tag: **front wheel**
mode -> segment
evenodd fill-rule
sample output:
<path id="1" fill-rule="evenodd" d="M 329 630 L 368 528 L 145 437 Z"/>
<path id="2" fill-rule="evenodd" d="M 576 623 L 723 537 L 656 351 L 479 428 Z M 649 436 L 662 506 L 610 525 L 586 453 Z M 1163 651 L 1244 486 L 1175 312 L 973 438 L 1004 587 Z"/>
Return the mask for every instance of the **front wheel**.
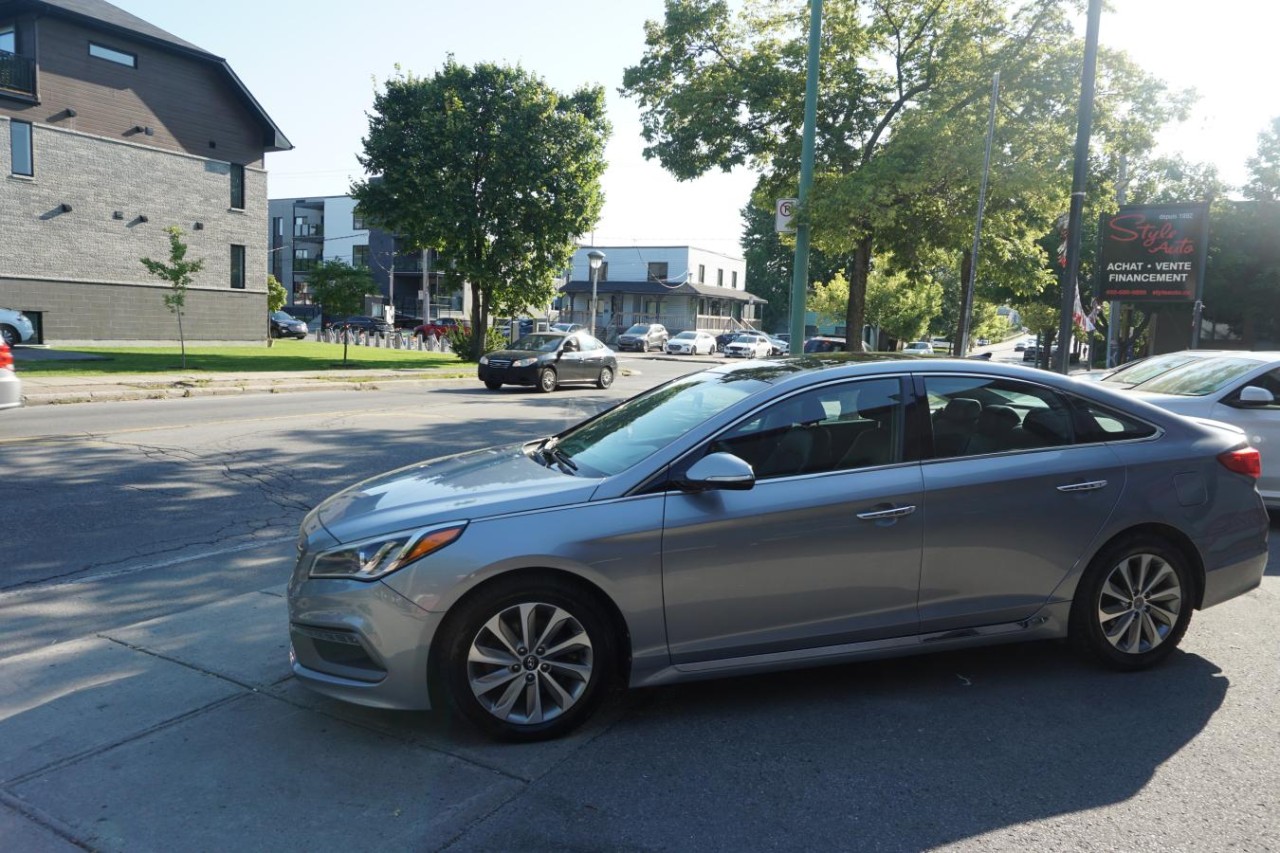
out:
<path id="1" fill-rule="evenodd" d="M 608 367 L 604 367 L 600 372 L 596 383 L 599 389 L 608 389 L 611 385 L 614 379 L 614 373 L 612 369 Z"/>
<path id="2" fill-rule="evenodd" d="M 500 389 L 504 384 L 500 381 L 490 380 L 486 380 L 484 383 L 487 389 L 496 391 Z"/>
<path id="3" fill-rule="evenodd" d="M 1071 611 L 1069 630 L 1071 640 L 1078 650 L 1112 668 L 1127 671 L 1143 669 L 1157 664 L 1173 652 L 1189 625 L 1193 599 L 1193 583 L 1184 554 L 1166 540 L 1155 536 L 1141 535 L 1118 540 L 1098 554 L 1087 569 L 1076 592 Z"/>
<path id="4" fill-rule="evenodd" d="M 7 346 L 14 347 L 19 343 L 20 339 L 16 328 L 9 325 L 0 325 L 0 337 Z"/>
<path id="5" fill-rule="evenodd" d="M 544 368 L 539 374 L 538 385 L 540 392 L 549 393 L 556 390 L 558 383 L 557 374 L 553 368 Z"/>
<path id="6" fill-rule="evenodd" d="M 449 708 L 492 737 L 513 741 L 534 741 L 565 735 L 588 718 L 614 680 L 615 658 L 613 633 L 600 605 L 571 583 L 551 577 L 501 582 L 461 605 L 444 623 L 434 659 Z"/>

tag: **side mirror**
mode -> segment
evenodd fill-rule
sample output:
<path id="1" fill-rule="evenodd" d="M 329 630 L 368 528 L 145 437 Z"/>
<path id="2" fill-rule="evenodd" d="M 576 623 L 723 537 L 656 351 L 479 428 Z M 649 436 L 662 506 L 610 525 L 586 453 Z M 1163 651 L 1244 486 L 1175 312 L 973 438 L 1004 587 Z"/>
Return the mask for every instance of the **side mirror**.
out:
<path id="1" fill-rule="evenodd" d="M 1275 397 L 1271 392 L 1264 388 L 1256 386 L 1246 386 L 1241 390 L 1238 399 L 1233 403 L 1239 408 L 1252 408 L 1275 404 Z"/>
<path id="2" fill-rule="evenodd" d="M 682 477 L 676 479 L 675 484 L 684 491 L 700 491 L 721 489 L 728 490 L 751 490 L 755 484 L 755 477 L 752 467 L 745 461 L 730 453 L 718 452 L 711 453 L 694 463 Z"/>

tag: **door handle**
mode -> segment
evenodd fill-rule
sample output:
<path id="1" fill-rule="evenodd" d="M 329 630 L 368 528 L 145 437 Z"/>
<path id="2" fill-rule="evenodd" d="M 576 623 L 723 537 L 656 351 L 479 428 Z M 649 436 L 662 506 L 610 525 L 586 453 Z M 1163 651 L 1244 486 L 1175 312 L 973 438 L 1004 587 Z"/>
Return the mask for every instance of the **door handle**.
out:
<path id="1" fill-rule="evenodd" d="M 858 518 L 864 520 L 877 520 L 904 517 L 914 513 L 917 508 L 913 505 L 857 513 Z"/>
<path id="2" fill-rule="evenodd" d="M 1108 484 L 1108 480 L 1097 480 L 1085 482 L 1061 485 L 1056 487 L 1058 491 L 1066 493 L 1091 491 L 1103 488 Z"/>

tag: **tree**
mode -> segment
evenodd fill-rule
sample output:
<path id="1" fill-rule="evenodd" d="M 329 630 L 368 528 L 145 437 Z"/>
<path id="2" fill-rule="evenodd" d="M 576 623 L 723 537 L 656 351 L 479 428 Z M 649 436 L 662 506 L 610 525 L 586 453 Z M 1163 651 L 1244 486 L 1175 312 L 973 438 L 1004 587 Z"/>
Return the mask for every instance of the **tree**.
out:
<path id="1" fill-rule="evenodd" d="M 926 332 L 930 322 L 941 310 L 943 299 L 943 285 L 927 276 L 912 280 L 903 272 L 891 273 L 878 266 L 869 274 L 866 298 L 866 318 L 868 323 L 877 326 L 894 339 L 909 341 L 920 340 Z"/>
<path id="2" fill-rule="evenodd" d="M 1013 292 L 1039 293 L 1052 278 L 1037 242 L 1067 203 L 1081 50 L 1066 0 L 878 0 L 874 3 L 834 0 L 824 7 L 823 52 L 817 123 L 817 165 L 812 197 L 800 215 L 810 222 L 815 247 L 846 258 L 850 295 L 845 326 L 861 329 L 873 253 L 891 252 L 897 269 L 913 273 L 936 263 L 935 249 L 950 252 L 957 268 L 971 238 L 993 71 L 1001 71 L 1001 122 L 984 233 L 983 273 Z M 747 5 L 735 19 L 725 0 L 668 0 L 664 22 L 646 25 L 646 52 L 638 65 L 625 70 L 623 92 L 640 102 L 647 157 L 655 157 L 679 179 L 746 164 L 762 173 L 761 187 L 771 198 L 793 194 L 800 157 L 807 19 L 790 0 L 765 0 Z M 1095 139 L 1103 149 L 1137 154 L 1151 149 L 1155 131 L 1170 118 L 1184 115 L 1188 100 L 1141 73 L 1119 53 L 1104 51 L 1100 59 L 1099 95 L 1095 103 Z"/>
<path id="3" fill-rule="evenodd" d="M 182 370 L 186 368 L 185 351 L 185 340 L 182 321 L 187 289 L 194 280 L 194 275 L 203 269 L 204 259 L 186 260 L 188 246 L 181 240 L 185 233 L 178 225 L 171 225 L 165 229 L 170 243 L 170 255 L 168 264 L 145 257 L 139 260 L 151 274 L 169 283 L 170 289 L 163 297 L 166 308 L 177 316 L 181 353 Z"/>
<path id="4" fill-rule="evenodd" d="M 269 312 L 274 312 L 282 309 L 287 299 L 287 292 L 281 283 L 272 275 L 268 275 L 267 282 L 267 306 Z"/>
<path id="5" fill-rule="evenodd" d="M 835 325 L 843 319 L 848 300 L 848 283 L 841 274 L 837 273 L 831 281 L 826 283 L 819 282 L 814 284 L 806 300 L 806 311 L 815 313 L 820 324 Z"/>
<path id="6" fill-rule="evenodd" d="M 549 302 L 581 236 L 597 222 L 602 204 L 600 180 L 605 168 L 604 147 L 609 132 L 602 87 L 583 87 L 569 95 L 561 95 L 524 69 L 488 64 L 466 67 L 449 58 L 441 71 L 426 79 L 403 73 L 388 81 L 377 95 L 359 162 L 373 178 L 352 184 L 352 192 L 367 220 L 402 236 L 409 245 L 435 248 L 473 290 L 471 328 L 486 328 L 492 315 L 515 315 L 530 305 Z M 474 335 L 477 359 L 485 336 Z"/>
<path id="7" fill-rule="evenodd" d="M 309 288 L 315 302 L 321 306 L 324 313 L 343 316 L 357 314 L 363 310 L 364 297 L 375 292 L 374 284 L 368 268 L 353 267 L 340 260 L 323 260 L 318 263 L 310 275 Z M 343 335 L 343 364 L 348 362 L 348 339 Z"/>
<path id="8" fill-rule="evenodd" d="M 1280 201 L 1280 116 L 1272 120 L 1269 129 L 1258 135 L 1258 153 L 1247 161 L 1250 174 L 1250 179 L 1244 188 L 1244 193 L 1247 198 L 1257 201 Z"/>

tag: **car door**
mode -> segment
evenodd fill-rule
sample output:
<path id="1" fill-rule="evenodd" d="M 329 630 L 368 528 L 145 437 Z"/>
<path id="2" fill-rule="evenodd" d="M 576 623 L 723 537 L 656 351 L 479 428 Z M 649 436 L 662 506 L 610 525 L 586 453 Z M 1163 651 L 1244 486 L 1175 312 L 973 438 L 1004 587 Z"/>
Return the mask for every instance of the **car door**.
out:
<path id="1" fill-rule="evenodd" d="M 582 358 L 581 365 L 581 379 L 595 381 L 605 365 L 607 350 L 603 344 L 596 339 L 586 335 L 578 335 L 582 349 L 580 354 Z"/>
<path id="2" fill-rule="evenodd" d="M 751 463 L 758 481 L 747 491 L 667 492 L 663 537 L 663 584 L 669 647 L 675 665 L 822 647 L 913 634 L 916 630 L 916 605 L 923 524 L 920 469 L 917 463 L 903 460 L 904 396 L 898 377 L 846 381 L 793 395 L 748 416 L 675 465 L 686 467 L 709 452 L 731 452 Z"/>
<path id="3" fill-rule="evenodd" d="M 922 382 L 935 428 L 932 457 L 921 462 L 926 516 L 920 595 L 922 633 L 1021 620 L 1037 612 L 1089 547 L 1115 506 L 1124 487 L 1125 471 L 1116 454 L 1105 443 L 1077 440 L 1073 409 L 1066 398 L 1052 389 L 1034 383 L 985 376 L 925 375 Z M 963 408 L 974 416 L 961 421 L 943 416 Z"/>
<path id="4" fill-rule="evenodd" d="M 585 354 L 581 348 L 581 343 L 575 338 L 567 338 L 561 343 L 560 356 L 555 365 L 559 381 L 564 382 L 573 382 L 585 380 L 587 374 L 585 363 Z"/>

